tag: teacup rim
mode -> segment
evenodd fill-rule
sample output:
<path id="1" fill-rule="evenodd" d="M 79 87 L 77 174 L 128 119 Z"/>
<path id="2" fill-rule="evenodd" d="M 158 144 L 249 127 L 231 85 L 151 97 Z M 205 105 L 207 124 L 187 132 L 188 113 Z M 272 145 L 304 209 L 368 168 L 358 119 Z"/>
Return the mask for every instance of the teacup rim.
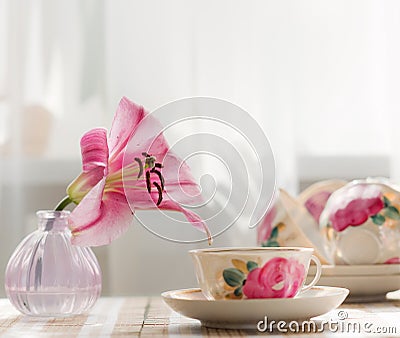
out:
<path id="1" fill-rule="evenodd" d="M 214 253 L 218 254 L 235 253 L 254 253 L 277 252 L 307 252 L 314 253 L 315 249 L 308 247 L 219 247 L 217 248 L 213 248 L 197 249 L 189 250 L 189 254 L 201 254 Z"/>

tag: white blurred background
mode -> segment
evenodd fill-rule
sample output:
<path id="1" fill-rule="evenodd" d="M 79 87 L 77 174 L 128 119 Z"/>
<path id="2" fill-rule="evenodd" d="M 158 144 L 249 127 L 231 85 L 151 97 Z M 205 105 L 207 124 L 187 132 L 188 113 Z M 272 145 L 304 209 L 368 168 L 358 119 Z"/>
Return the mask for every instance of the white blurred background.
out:
<path id="1" fill-rule="evenodd" d="M 35 229 L 35 210 L 53 208 L 65 194 L 65 187 L 80 171 L 79 139 L 83 132 L 96 126 L 109 126 L 120 97 L 126 96 L 150 110 L 176 99 L 192 96 L 213 96 L 237 103 L 250 113 L 267 133 L 276 156 L 278 184 L 294 194 L 316 180 L 333 177 L 349 179 L 370 176 L 389 176 L 398 183 L 400 176 L 399 128 L 400 124 L 400 2 L 355 0 L 315 1 L 204 1 L 59 0 L 0 0 L 0 284 L 3 285 L 3 271 L 10 255 L 23 236 Z M 154 294 L 164 290 L 195 285 L 195 279 L 186 250 L 207 245 L 172 244 L 150 234 L 135 223 L 127 234 L 110 245 L 96 249 L 104 274 L 104 295 L 125 295 Z M 249 230 L 248 236 L 238 236 L 232 229 L 216 241 L 216 245 L 254 244 L 255 232 Z"/>

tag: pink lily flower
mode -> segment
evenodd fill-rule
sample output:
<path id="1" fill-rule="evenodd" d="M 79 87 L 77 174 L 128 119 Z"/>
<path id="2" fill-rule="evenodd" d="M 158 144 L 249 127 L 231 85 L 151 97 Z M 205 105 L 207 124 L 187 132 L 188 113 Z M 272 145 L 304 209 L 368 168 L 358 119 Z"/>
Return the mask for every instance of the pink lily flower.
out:
<path id="1" fill-rule="evenodd" d="M 190 172 L 190 168 L 171 151 L 163 135 L 157 131 L 161 130 L 159 122 L 151 116 L 148 116 L 143 107 L 137 105 L 124 97 L 120 102 L 114 118 L 108 138 L 106 130 L 102 128 L 95 128 L 84 134 L 80 142 L 81 148 L 83 171 L 67 188 L 67 197 L 56 209 L 61 210 L 71 202 L 78 204 L 71 214 L 69 221 L 73 244 L 85 246 L 96 246 L 108 244 L 125 232 L 131 223 L 133 218 L 134 209 L 162 209 L 182 212 L 190 223 L 197 228 L 206 233 L 210 244 L 211 235 L 206 225 L 197 214 L 184 208 L 179 204 L 184 203 L 201 202 L 201 193 Z M 130 138 L 135 147 L 127 147 Z"/>

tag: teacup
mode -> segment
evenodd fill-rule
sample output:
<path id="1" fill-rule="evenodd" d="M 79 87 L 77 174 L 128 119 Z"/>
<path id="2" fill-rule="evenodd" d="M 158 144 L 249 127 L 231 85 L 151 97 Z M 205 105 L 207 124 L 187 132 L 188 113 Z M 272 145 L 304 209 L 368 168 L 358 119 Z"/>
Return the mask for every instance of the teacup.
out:
<path id="1" fill-rule="evenodd" d="M 224 299 L 285 298 L 293 298 L 301 292 L 308 290 L 318 282 L 321 274 L 321 264 L 318 258 L 314 256 L 312 248 L 290 247 L 253 247 L 249 248 L 221 248 L 194 250 L 189 251 L 194 262 L 197 279 L 205 297 L 210 300 Z M 308 285 L 304 285 L 311 259 L 317 266 L 315 277 Z"/>
<path id="2" fill-rule="evenodd" d="M 369 178 L 365 180 L 356 180 L 335 191 L 329 198 L 320 217 L 320 229 L 325 240 L 326 250 L 332 263 L 337 264 L 359 265 L 372 264 L 400 264 L 400 194 L 399 187 L 393 185 L 386 180 Z"/>

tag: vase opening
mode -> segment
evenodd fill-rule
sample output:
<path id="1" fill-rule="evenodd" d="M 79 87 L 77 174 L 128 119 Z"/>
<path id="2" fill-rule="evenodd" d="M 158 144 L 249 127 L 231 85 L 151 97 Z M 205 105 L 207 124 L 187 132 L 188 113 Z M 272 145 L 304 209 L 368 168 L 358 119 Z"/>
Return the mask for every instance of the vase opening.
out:
<path id="1" fill-rule="evenodd" d="M 41 210 L 36 213 L 38 220 L 38 229 L 44 231 L 52 231 L 56 230 L 63 231 L 68 227 L 68 218 L 71 212 L 67 211 L 42 210 Z"/>

